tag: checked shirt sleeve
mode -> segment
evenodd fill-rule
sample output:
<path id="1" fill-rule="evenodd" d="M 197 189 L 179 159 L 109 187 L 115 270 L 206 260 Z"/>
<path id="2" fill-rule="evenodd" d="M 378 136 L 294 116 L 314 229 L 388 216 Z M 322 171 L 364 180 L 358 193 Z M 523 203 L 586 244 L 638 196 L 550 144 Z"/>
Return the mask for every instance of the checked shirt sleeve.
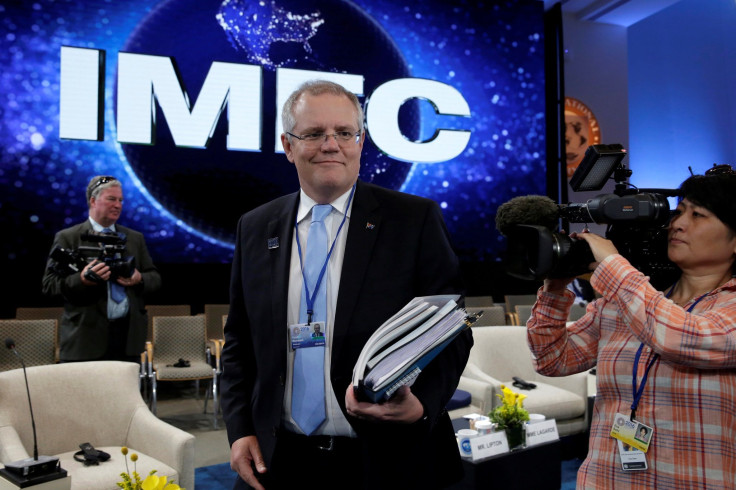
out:
<path id="1" fill-rule="evenodd" d="M 528 342 L 533 357 L 532 361 L 538 373 L 548 376 L 564 376 L 584 371 L 593 367 L 596 363 L 599 335 L 598 321 L 593 314 L 599 306 L 599 300 L 589 305 L 585 315 L 568 327 L 567 322 L 568 313 L 574 301 L 574 295 L 570 290 L 560 294 L 545 292 L 540 288 L 537 294 L 537 299 L 527 325 Z"/>
<path id="2" fill-rule="evenodd" d="M 591 278 L 591 284 L 608 301 L 617 307 L 621 320 L 640 341 L 649 346 L 665 360 L 685 366 L 702 369 L 720 369 L 736 367 L 736 283 L 732 278 L 728 283 L 705 295 L 694 307 L 692 312 L 675 304 L 651 286 L 646 277 L 632 266 L 621 255 L 612 255 L 601 263 Z"/>

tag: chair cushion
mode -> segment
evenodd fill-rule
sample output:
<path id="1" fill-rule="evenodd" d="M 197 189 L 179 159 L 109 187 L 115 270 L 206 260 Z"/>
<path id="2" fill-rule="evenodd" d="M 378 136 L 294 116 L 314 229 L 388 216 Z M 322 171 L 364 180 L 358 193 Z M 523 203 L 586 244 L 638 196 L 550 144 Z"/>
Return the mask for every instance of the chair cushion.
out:
<path id="1" fill-rule="evenodd" d="M 541 382 L 537 380 L 532 380 L 537 387 L 530 390 L 524 390 L 512 388 L 515 392 L 528 396 L 523 402 L 523 406 L 531 413 L 539 413 L 544 415 L 549 419 L 553 418 L 559 421 L 576 418 L 584 415 L 586 408 L 586 401 L 580 396 L 570 391 Z M 513 380 L 509 380 L 504 383 L 508 387 L 513 387 Z"/>
<path id="2" fill-rule="evenodd" d="M 468 391 L 457 389 L 446 406 L 447 411 L 453 410 L 464 407 L 469 406 L 471 402 L 471 395 Z"/>
<path id="3" fill-rule="evenodd" d="M 87 489 L 112 490 L 120 488 L 115 483 L 122 481 L 120 474 L 126 471 L 125 457 L 121 452 L 121 446 L 107 446 L 103 447 L 95 447 L 95 449 L 109 453 L 110 459 L 97 465 L 86 466 L 81 462 L 74 460 L 74 451 L 54 455 L 59 458 L 61 467 L 66 470 L 72 478 L 72 489 Z M 129 448 L 128 459 L 128 471 L 131 476 L 133 471 L 137 471 L 143 481 L 152 470 L 156 470 L 156 476 L 167 476 L 169 482 L 174 481 L 179 484 L 179 476 L 176 470 L 157 460 L 132 448 Z M 138 461 L 134 464 L 130 460 L 130 453 L 137 453 Z"/>
<path id="4" fill-rule="evenodd" d="M 154 363 L 154 368 L 156 372 L 157 379 L 160 381 L 167 380 L 188 380 L 208 378 L 212 378 L 214 374 L 212 366 L 204 362 L 194 361 L 190 361 L 190 367 L 178 367 L 168 366 L 162 363 Z"/>

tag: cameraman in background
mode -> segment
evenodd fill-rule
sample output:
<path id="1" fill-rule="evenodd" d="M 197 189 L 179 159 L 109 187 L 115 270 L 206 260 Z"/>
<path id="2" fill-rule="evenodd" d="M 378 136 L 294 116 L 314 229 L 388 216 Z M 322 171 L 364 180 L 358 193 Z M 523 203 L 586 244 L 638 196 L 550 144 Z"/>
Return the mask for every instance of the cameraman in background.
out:
<path id="1" fill-rule="evenodd" d="M 668 227 L 668 257 L 682 271 L 679 280 L 658 292 L 645 276 L 620 255 L 611 241 L 589 232 L 575 235 L 589 244 L 593 254 L 591 285 L 603 297 L 588 305 L 586 315 L 569 326 L 565 323 L 575 295 L 566 288 L 572 279 L 546 278 L 526 327 L 536 370 L 545 376 L 563 376 L 585 371 L 597 366 L 597 392 L 593 411 L 588 454 L 577 475 L 577 488 L 736 488 L 736 339 L 736 280 L 733 276 L 736 248 L 736 175 L 730 169 L 724 172 L 711 171 L 687 179 L 679 188 L 680 201 Z M 648 438 L 636 455 L 621 453 L 627 444 L 637 447 L 634 428 L 638 424 L 647 428 Z"/>
<path id="2" fill-rule="evenodd" d="M 145 347 L 148 321 L 144 303 L 144 295 L 157 291 L 161 285 L 161 278 L 149 254 L 142 233 L 115 224 L 122 211 L 123 195 L 120 181 L 110 176 L 95 176 L 88 184 L 86 195 L 89 211 L 89 220 L 56 233 L 42 284 L 44 294 L 63 297 L 64 311 L 60 326 L 60 362 L 103 360 L 118 360 L 138 362 Z M 59 263 L 54 252 L 60 248 L 69 251 L 94 248 L 87 237 L 89 233 L 102 234 L 120 242 L 124 252 L 111 257 L 113 267 L 98 257 L 92 258 L 78 273 L 73 269 L 67 272 Z M 134 265 L 126 270 L 125 258 Z M 102 251 L 105 242 L 97 244 Z M 123 269 L 123 273 L 118 273 L 117 268 Z M 124 267 L 116 267 L 119 262 Z"/>

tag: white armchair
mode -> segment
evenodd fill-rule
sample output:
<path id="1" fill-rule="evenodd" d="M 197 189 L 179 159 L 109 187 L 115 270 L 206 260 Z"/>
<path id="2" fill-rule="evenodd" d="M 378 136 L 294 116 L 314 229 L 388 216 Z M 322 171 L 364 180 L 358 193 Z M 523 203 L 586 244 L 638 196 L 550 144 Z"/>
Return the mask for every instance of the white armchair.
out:
<path id="1" fill-rule="evenodd" d="M 189 490 L 194 489 L 194 436 L 156 418 L 144 403 L 139 390 L 139 368 L 137 364 L 117 361 L 95 361 L 31 367 L 27 369 L 28 380 L 36 423 L 39 455 L 59 457 L 61 466 L 71 477 L 71 489 L 116 489 L 121 473 L 126 471 L 125 459 L 120 450 L 123 445 L 140 456 L 135 466 L 142 478 L 155 468 L 157 475 L 171 477 L 181 486 Z M 33 454 L 33 434 L 22 369 L 0 372 L 0 463 L 8 463 L 27 458 Z M 89 442 L 97 449 L 109 453 L 112 458 L 96 466 L 87 466 L 75 460 L 73 454 L 79 450 L 79 444 Z"/>
<path id="2" fill-rule="evenodd" d="M 471 398 L 470 405 L 449 411 L 450 419 L 456 419 L 469 414 L 478 414 L 487 415 L 489 409 L 485 408 L 489 406 L 493 391 L 492 387 L 488 383 L 470 378 L 465 376 L 461 376 L 457 389 L 466 391 L 471 394 Z"/>
<path id="3" fill-rule="evenodd" d="M 487 326 L 473 328 L 474 345 L 459 384 L 459 388 L 471 392 L 471 405 L 479 407 L 481 413 L 486 414 L 502 402 L 495 394 L 502 394 L 500 386 L 504 384 L 514 391 L 525 394 L 524 407 L 531 413 L 539 413 L 556 420 L 558 431 L 561 436 L 584 432 L 587 428 L 587 418 L 588 376 L 587 372 L 563 377 L 549 377 L 538 374 L 533 368 L 530 351 L 527 343 L 526 328 L 515 326 Z M 529 390 L 522 390 L 512 385 L 514 376 L 535 384 L 536 388 Z"/>

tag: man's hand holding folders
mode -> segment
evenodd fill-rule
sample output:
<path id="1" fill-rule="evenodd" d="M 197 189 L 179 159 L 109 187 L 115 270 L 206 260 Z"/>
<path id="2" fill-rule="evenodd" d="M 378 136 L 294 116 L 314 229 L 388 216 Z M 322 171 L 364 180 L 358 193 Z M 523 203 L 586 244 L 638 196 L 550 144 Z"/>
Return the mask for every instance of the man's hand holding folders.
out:
<path id="1" fill-rule="evenodd" d="M 384 402 L 391 399 L 403 386 L 411 386 L 421 371 L 435 357 L 464 329 L 468 327 L 479 318 L 482 312 L 470 316 L 456 303 L 461 297 L 457 295 L 438 295 L 415 298 L 378 328 L 365 345 L 354 368 L 352 386 L 356 399 L 375 403 Z"/>

